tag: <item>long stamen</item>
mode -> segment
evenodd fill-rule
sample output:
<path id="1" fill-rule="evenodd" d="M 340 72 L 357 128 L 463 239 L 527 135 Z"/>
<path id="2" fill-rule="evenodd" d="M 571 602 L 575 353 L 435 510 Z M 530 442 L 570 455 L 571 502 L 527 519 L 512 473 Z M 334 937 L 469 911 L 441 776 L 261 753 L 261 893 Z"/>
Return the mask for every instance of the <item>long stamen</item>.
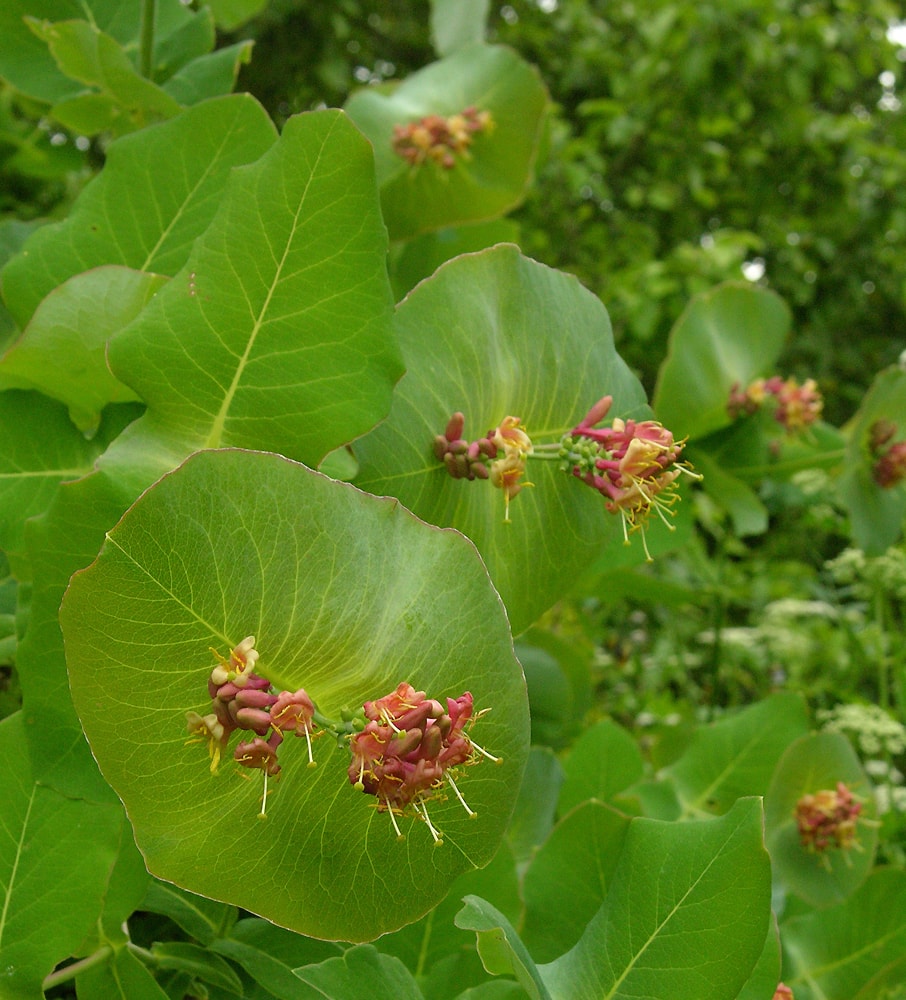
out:
<path id="1" fill-rule="evenodd" d="M 472 748 L 486 758 L 498 764 L 502 763 L 502 759 L 491 754 L 479 745 L 469 736 L 469 742 Z"/>
<path id="2" fill-rule="evenodd" d="M 397 836 L 397 840 L 401 841 L 405 839 L 405 837 L 402 833 L 395 817 L 393 808 L 388 800 L 385 797 L 384 802 L 393 826 Z"/>
<path id="3" fill-rule="evenodd" d="M 264 771 L 264 779 L 263 792 L 261 804 L 261 809 L 257 817 L 262 820 L 266 819 L 266 803 L 268 779 L 268 775 L 266 771 Z"/>
<path id="4" fill-rule="evenodd" d="M 470 818 L 477 818 L 477 813 L 468 806 L 451 774 L 447 773 L 446 776 L 458 799 L 468 814 Z"/>
<path id="5" fill-rule="evenodd" d="M 419 798 L 416 802 L 416 808 L 419 809 L 427 825 L 436 845 L 442 845 L 443 841 L 442 836 L 432 823 L 428 814 L 426 805 L 424 799 Z"/>
<path id="6" fill-rule="evenodd" d="M 313 758 L 310 731 L 308 726 L 304 726 L 304 731 L 307 744 L 309 762 L 307 767 L 311 768 L 316 766 L 316 763 Z"/>

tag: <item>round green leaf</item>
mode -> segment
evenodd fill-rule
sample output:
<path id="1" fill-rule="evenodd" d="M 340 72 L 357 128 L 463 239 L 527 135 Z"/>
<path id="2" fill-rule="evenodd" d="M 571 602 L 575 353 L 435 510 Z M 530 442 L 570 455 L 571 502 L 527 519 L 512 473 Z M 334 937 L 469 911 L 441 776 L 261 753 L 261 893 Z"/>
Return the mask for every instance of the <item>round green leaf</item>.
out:
<path id="1" fill-rule="evenodd" d="M 841 734 L 825 732 L 804 736 L 792 743 L 779 761 L 765 799 L 766 836 L 776 878 L 791 891 L 814 906 L 826 906 L 843 901 L 862 884 L 872 868 L 878 838 L 872 789 L 859 760 L 846 737 Z M 831 848 L 823 855 L 811 853 L 801 846 L 795 816 L 796 804 L 802 796 L 836 788 L 838 782 L 843 782 L 864 803 L 856 829 L 859 847 L 846 850 Z"/>
<path id="2" fill-rule="evenodd" d="M 355 445 L 361 468 L 356 483 L 370 492 L 395 496 L 429 523 L 458 528 L 474 541 L 506 606 L 516 635 L 566 592 L 608 539 L 621 530 L 618 516 L 607 513 L 601 496 L 561 470 L 558 462 L 529 459 L 526 477 L 532 484 L 511 501 L 511 523 L 504 523 L 504 496 L 487 481 L 452 480 L 432 451 L 433 442 L 456 410 L 465 413 L 465 435 L 476 439 L 510 415 L 520 417 L 534 443 L 554 442 L 578 424 L 592 405 L 606 393 L 614 397 L 613 416 L 637 417 L 645 413 L 645 391 L 616 352 L 606 309 L 576 279 L 521 256 L 516 246 L 503 245 L 451 260 L 420 285 L 397 307 L 396 326 L 407 370 L 396 391 L 388 419 Z"/>
<path id="3" fill-rule="evenodd" d="M 510 817 L 527 751 L 528 716 L 525 689 L 501 605 L 472 546 L 460 534 L 425 525 L 394 501 L 376 499 L 277 456 L 261 452 L 200 452 L 145 493 L 112 531 L 96 563 L 73 578 L 61 611 L 73 698 L 102 773 L 124 801 L 150 872 L 199 894 L 229 901 L 302 933 L 324 938 L 364 941 L 420 917 L 438 901 L 457 874 L 491 860 Z M 391 691 L 403 680 L 439 699 L 472 690 L 477 710 L 493 709 L 474 726 L 475 740 L 504 761 L 464 769 L 458 786 L 478 817 L 471 820 L 453 795 L 427 806 L 445 841 L 436 847 L 424 822 L 401 817 L 404 842 L 397 841 L 390 820 L 348 782 L 349 748 L 326 735 L 315 741 L 316 767 L 309 768 L 304 740 L 290 739 L 281 748 L 282 773 L 268 797 L 266 822 L 257 822 L 263 792 L 261 773 L 242 770 L 229 759 L 212 775 L 204 746 L 186 744 L 186 711 L 208 712 L 207 684 L 215 647 L 224 653 L 250 633 L 257 638 L 258 671 L 283 690 L 303 687 L 330 718 Z"/>
<path id="4" fill-rule="evenodd" d="M 504 214 L 521 201 L 532 176 L 548 97 L 535 69 L 505 47 L 472 45 L 415 73 L 389 92 L 371 87 L 352 95 L 345 110 L 373 143 L 383 210 L 392 239 L 404 239 L 447 226 L 488 219 Z M 430 115 L 449 117 L 471 107 L 491 113 L 494 127 L 475 136 L 467 157 L 459 156 L 452 170 L 430 162 L 414 168 L 392 149 L 394 125 L 408 125 Z"/>
<path id="5" fill-rule="evenodd" d="M 747 283 L 727 283 L 695 297 L 672 329 L 667 356 L 660 370 L 653 403 L 656 416 L 678 436 L 701 437 L 730 423 L 727 408 L 728 394 L 735 383 L 745 386 L 757 376 L 769 374 L 779 355 L 790 327 L 791 317 L 788 308 L 776 294 Z"/>

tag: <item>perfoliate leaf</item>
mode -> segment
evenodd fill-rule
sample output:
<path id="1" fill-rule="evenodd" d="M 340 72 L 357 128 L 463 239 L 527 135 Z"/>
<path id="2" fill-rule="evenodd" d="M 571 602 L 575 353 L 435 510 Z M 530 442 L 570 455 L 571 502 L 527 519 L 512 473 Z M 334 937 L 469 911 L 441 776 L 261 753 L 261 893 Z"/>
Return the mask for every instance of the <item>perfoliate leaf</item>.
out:
<path id="1" fill-rule="evenodd" d="M 548 95 L 535 70 L 510 50 L 499 46 L 470 45 L 410 76 L 389 93 L 371 87 L 355 93 L 345 105 L 348 113 L 374 145 L 382 207 L 392 240 L 404 239 L 439 228 L 498 217 L 521 202 L 532 176 Z M 455 154 L 447 167 L 433 159 L 413 166 L 394 151 L 394 126 L 410 127 L 429 116 L 451 117 L 471 109 L 491 115 L 488 125 L 474 135 L 466 152 Z"/>
<path id="2" fill-rule="evenodd" d="M 295 930 L 322 938 L 366 940 L 418 918 L 438 901 L 455 875 L 492 859 L 512 811 L 527 750 L 528 719 L 524 686 L 502 607 L 473 548 L 460 534 L 424 525 L 393 501 L 376 499 L 274 455 L 236 451 L 201 452 L 144 494 L 112 532 L 96 563 L 73 578 L 61 612 L 73 697 L 103 774 L 122 797 L 150 871 L 195 892 L 234 903 Z M 396 839 L 389 817 L 349 783 L 349 747 L 325 735 L 315 742 L 316 767 L 309 769 L 304 741 L 291 738 L 281 747 L 281 780 L 272 783 L 262 824 L 263 775 L 232 764 L 231 748 L 217 774 L 211 772 L 204 745 L 186 745 L 186 712 L 208 712 L 212 646 L 226 653 L 246 635 L 255 635 L 261 658 L 256 669 L 280 689 L 306 688 L 321 712 L 332 718 L 394 690 L 402 680 L 441 699 L 472 691 L 477 709 L 493 709 L 475 724 L 475 739 L 504 762 L 465 769 L 458 786 L 477 817 L 471 819 L 454 794 L 426 806 L 445 843 L 435 846 L 425 822 L 402 815 L 403 843 Z"/>
<path id="3" fill-rule="evenodd" d="M 776 294 L 746 283 L 727 283 L 694 297 L 671 331 L 667 356 L 660 369 L 652 405 L 657 417 L 679 437 L 701 437 L 730 423 L 727 407 L 730 390 L 737 384 L 743 389 L 757 376 L 770 375 L 790 328 L 791 318 L 788 308 Z"/>

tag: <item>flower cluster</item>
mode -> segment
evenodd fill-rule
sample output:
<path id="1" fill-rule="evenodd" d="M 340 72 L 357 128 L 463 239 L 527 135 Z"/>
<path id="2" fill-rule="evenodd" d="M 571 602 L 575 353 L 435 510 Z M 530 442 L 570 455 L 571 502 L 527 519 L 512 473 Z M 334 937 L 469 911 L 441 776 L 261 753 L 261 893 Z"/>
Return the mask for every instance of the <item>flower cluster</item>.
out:
<path id="1" fill-rule="evenodd" d="M 522 426 L 519 417 L 505 416 L 500 425 L 472 443 L 464 438 L 464 415 L 457 411 L 450 419 L 443 435 L 436 435 L 434 443 L 434 456 L 444 463 L 449 475 L 456 479 L 489 479 L 493 485 L 503 491 L 505 499 L 505 522 L 509 523 L 509 502 L 525 487 L 533 484 L 522 481 L 526 465 L 526 460 L 533 450 L 532 442 Z"/>
<path id="2" fill-rule="evenodd" d="M 795 814 L 801 844 L 808 851 L 820 854 L 833 847 L 845 850 L 857 845 L 856 826 L 863 804 L 856 800 L 849 788 L 842 782 L 838 782 L 835 789 L 819 791 L 813 794 L 806 794 L 796 803 Z"/>
<path id="3" fill-rule="evenodd" d="M 801 385 L 793 378 L 784 379 L 778 375 L 767 379 L 758 378 L 743 390 L 737 382 L 731 388 L 727 406 L 730 417 L 734 419 L 744 414 L 752 414 L 766 406 L 773 406 L 775 419 L 789 433 L 799 433 L 819 419 L 823 408 L 823 400 L 814 379 L 808 379 Z"/>
<path id="4" fill-rule="evenodd" d="M 471 762 L 476 751 L 498 762 L 475 744 L 464 731 L 464 727 L 473 717 L 473 698 L 468 691 L 456 699 L 446 698 L 446 707 L 404 681 L 390 694 L 364 704 L 365 727 L 351 737 L 350 746 L 353 757 L 348 769 L 349 782 L 357 789 L 376 798 L 378 811 L 389 813 L 398 838 L 403 838 L 395 817 L 410 808 L 427 824 L 435 843 L 442 843 L 441 835 L 432 824 L 427 811 L 427 800 L 442 796 L 445 778 L 470 817 L 475 815 L 463 798 L 450 772 L 457 766 Z"/>
<path id="5" fill-rule="evenodd" d="M 875 483 L 883 489 L 887 489 L 897 485 L 906 478 L 906 439 L 892 441 L 897 433 L 897 424 L 888 420 L 880 420 L 873 423 L 869 431 L 869 451 L 873 462 L 872 475 Z"/>
<path id="6" fill-rule="evenodd" d="M 234 760 L 244 767 L 262 770 L 265 775 L 275 777 L 281 770 L 276 754 L 286 732 L 292 731 L 308 740 L 309 762 L 313 764 L 310 739 L 313 727 L 314 705 L 304 689 L 272 693 L 270 682 L 253 671 L 260 655 L 255 649 L 255 636 L 248 636 L 233 649 L 227 659 L 212 650 L 218 662 L 211 672 L 208 683 L 208 691 L 211 697 L 211 711 L 203 716 L 193 710 L 186 713 L 187 729 L 190 734 L 207 742 L 211 759 L 211 772 L 216 771 L 232 733 L 238 729 L 254 735 L 241 739 L 234 752 Z"/>
<path id="7" fill-rule="evenodd" d="M 678 498 L 677 481 L 682 472 L 700 478 L 679 460 L 685 443 L 675 440 L 673 434 L 656 420 L 641 421 L 614 419 L 609 426 L 596 427 L 608 415 L 613 397 L 605 396 L 595 404 L 580 423 L 560 441 L 561 467 L 605 497 L 607 510 L 621 515 L 626 543 L 629 533 L 641 532 L 647 558 L 651 559 L 645 543 L 644 529 L 653 510 L 672 531 L 673 526 L 667 518 L 674 515 L 673 506 Z"/>
<path id="8" fill-rule="evenodd" d="M 489 111 L 480 111 L 470 106 L 460 113 L 445 117 L 438 115 L 428 115 L 415 122 L 405 125 L 395 125 L 393 129 L 392 146 L 394 152 L 413 166 L 419 166 L 426 162 L 433 162 L 448 170 L 456 166 L 456 157 L 469 158 L 469 148 L 477 134 L 490 132 L 493 127 L 493 119 Z"/>

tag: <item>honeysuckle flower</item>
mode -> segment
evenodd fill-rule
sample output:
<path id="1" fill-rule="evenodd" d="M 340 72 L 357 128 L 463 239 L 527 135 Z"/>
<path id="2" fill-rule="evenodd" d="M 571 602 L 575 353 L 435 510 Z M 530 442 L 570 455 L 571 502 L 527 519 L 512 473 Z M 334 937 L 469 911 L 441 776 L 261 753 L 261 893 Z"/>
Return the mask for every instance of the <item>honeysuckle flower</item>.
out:
<path id="1" fill-rule="evenodd" d="M 742 390 L 737 382 L 731 389 L 728 400 L 728 412 L 733 419 L 743 414 L 752 414 L 765 405 L 770 404 L 774 406 L 774 418 L 789 434 L 800 433 L 819 419 L 823 408 L 823 400 L 814 379 L 808 379 L 800 385 L 796 379 L 773 376 L 767 379 L 758 378 Z"/>
<path id="2" fill-rule="evenodd" d="M 464 415 L 457 411 L 449 420 L 444 434 L 435 436 L 433 448 L 436 459 L 443 461 L 449 475 L 456 479 L 490 479 L 491 484 L 503 491 L 505 500 L 505 523 L 509 523 L 509 503 L 523 488 L 533 484 L 522 481 L 525 471 L 527 458 L 533 451 L 532 441 L 522 426 L 519 417 L 506 416 L 499 425 L 482 438 L 469 442 L 464 437 Z"/>
<path id="3" fill-rule="evenodd" d="M 417 167 L 427 162 L 433 162 L 447 170 L 454 169 L 458 158 L 469 159 L 471 155 L 469 151 L 475 136 L 483 132 L 490 132 L 493 127 L 493 119 L 489 111 L 479 111 L 474 107 L 468 107 L 460 113 L 447 117 L 434 114 L 425 116 L 417 121 L 406 125 L 393 126 L 392 145 L 393 151 L 412 166 Z"/>
<path id="4" fill-rule="evenodd" d="M 243 766 L 252 769 L 261 769 L 267 776 L 274 777 L 280 773 L 281 767 L 277 758 L 277 749 L 283 741 L 283 735 L 275 729 L 267 740 L 259 736 L 249 741 L 243 741 L 238 744 L 234 752 L 234 759 Z"/>
<path id="5" fill-rule="evenodd" d="M 281 731 L 294 731 L 297 737 L 306 737 L 310 768 L 315 763 L 312 755 L 311 738 L 313 730 L 314 705 L 304 688 L 294 692 L 282 691 L 278 694 L 270 708 L 270 718 L 272 726 Z"/>
<path id="6" fill-rule="evenodd" d="M 255 648 L 255 636 L 247 636 L 231 650 L 229 657 L 225 659 L 215 650 L 211 650 L 219 662 L 211 674 L 211 683 L 218 687 L 230 681 L 240 688 L 245 686 L 252 675 L 259 657 L 259 652 Z"/>
<path id="7" fill-rule="evenodd" d="M 211 762 L 210 769 L 212 773 L 216 771 L 226 746 L 233 727 L 226 725 L 213 713 L 203 716 L 194 711 L 188 711 L 185 716 L 187 732 L 193 737 L 207 742 Z"/>
<path id="8" fill-rule="evenodd" d="M 856 828 L 862 805 L 843 782 L 838 782 L 835 789 L 826 789 L 802 796 L 797 802 L 794 813 L 802 846 L 810 852 L 821 854 L 834 847 L 845 850 L 858 846 Z"/>
<path id="9" fill-rule="evenodd" d="M 441 794 L 446 780 L 470 816 L 475 815 L 463 798 L 450 771 L 459 765 L 471 762 L 476 752 L 497 760 L 475 745 L 463 729 L 472 717 L 473 699 L 468 691 L 456 699 L 447 699 L 446 709 L 437 701 L 403 681 L 391 694 L 364 704 L 363 709 L 367 723 L 350 738 L 351 762 L 348 769 L 349 782 L 357 789 L 375 797 L 377 810 L 388 813 L 398 837 L 403 838 L 395 816 L 411 811 L 426 823 L 436 843 L 442 843 L 442 836 L 432 824 L 427 811 L 427 801 Z"/>
<path id="10" fill-rule="evenodd" d="M 676 483 L 682 473 L 698 478 L 680 459 L 685 442 L 675 440 L 673 434 L 660 423 L 653 420 L 638 421 L 615 418 L 608 427 L 596 427 L 608 415 L 613 397 L 605 396 L 594 405 L 582 421 L 560 441 L 561 467 L 597 491 L 605 498 L 607 510 L 622 517 L 624 540 L 628 543 L 630 534 L 637 531 L 641 534 L 646 555 L 650 561 L 644 531 L 651 513 L 655 511 L 668 528 L 674 529 L 668 518 L 674 516 L 673 506 L 678 498 Z"/>
<path id="11" fill-rule="evenodd" d="M 906 440 L 892 441 L 897 433 L 897 426 L 893 421 L 880 420 L 873 423 L 869 431 L 869 450 L 873 461 L 872 476 L 876 484 L 883 489 L 890 489 L 906 479 Z"/>

